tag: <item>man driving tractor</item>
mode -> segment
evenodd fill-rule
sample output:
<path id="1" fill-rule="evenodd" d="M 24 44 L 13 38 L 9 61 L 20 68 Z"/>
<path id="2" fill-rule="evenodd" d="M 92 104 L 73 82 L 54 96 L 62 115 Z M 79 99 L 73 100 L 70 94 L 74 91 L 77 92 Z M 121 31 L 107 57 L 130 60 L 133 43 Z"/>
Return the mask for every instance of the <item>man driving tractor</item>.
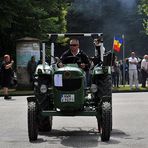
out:
<path id="1" fill-rule="evenodd" d="M 73 57 L 71 56 L 76 57 L 80 60 L 78 60 L 74 62 L 78 62 L 80 67 L 85 71 L 88 71 L 90 66 L 90 63 L 87 55 L 81 50 L 80 51 L 79 44 L 79 40 L 77 39 L 71 39 L 70 42 L 70 50 L 65 51 L 62 55 L 60 59 L 61 59 L 62 63 L 59 64 L 59 67 L 63 67 L 63 63 L 64 64 L 70 63 L 65 60 L 67 57 Z"/>

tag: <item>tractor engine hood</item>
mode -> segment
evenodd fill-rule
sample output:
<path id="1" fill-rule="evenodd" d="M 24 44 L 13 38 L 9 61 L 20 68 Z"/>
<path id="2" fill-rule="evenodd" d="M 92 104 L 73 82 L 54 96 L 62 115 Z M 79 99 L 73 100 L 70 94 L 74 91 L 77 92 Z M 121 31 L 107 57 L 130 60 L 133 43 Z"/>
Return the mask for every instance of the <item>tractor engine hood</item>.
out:
<path id="1" fill-rule="evenodd" d="M 61 68 L 60 67 L 57 71 L 56 70 L 54 74 L 62 74 L 63 78 L 66 79 L 76 78 L 80 77 L 84 77 L 84 71 L 80 68 L 78 66 L 74 66 L 77 64 L 67 64 L 67 65 Z"/>
<path id="2" fill-rule="evenodd" d="M 71 65 L 68 64 L 61 68 L 57 69 L 58 70 L 54 72 L 54 103 L 55 107 L 61 110 L 65 110 L 72 111 L 78 110 L 82 108 L 84 103 L 84 79 L 85 75 L 84 71 L 75 64 Z"/>

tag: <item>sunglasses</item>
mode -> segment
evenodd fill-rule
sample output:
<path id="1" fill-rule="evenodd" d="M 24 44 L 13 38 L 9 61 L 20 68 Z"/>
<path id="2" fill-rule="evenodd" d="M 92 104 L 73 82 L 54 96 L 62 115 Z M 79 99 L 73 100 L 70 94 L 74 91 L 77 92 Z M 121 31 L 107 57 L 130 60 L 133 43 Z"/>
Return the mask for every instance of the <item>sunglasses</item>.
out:
<path id="1" fill-rule="evenodd" d="M 78 44 L 70 44 L 70 46 L 78 46 Z"/>

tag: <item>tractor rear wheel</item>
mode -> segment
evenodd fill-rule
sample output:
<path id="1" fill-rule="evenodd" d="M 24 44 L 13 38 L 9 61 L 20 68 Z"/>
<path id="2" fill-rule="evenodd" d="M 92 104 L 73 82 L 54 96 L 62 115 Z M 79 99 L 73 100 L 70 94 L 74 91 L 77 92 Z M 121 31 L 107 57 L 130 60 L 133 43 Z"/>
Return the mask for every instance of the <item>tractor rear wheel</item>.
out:
<path id="1" fill-rule="evenodd" d="M 106 98 L 110 98 L 110 100 L 107 100 L 110 102 L 111 106 L 111 131 L 112 129 L 112 84 L 111 75 L 109 74 L 105 75 L 107 74 L 103 74 L 101 75 L 97 75 L 99 76 L 95 78 L 95 84 L 97 85 L 98 89 L 96 93 L 95 94 L 95 98 L 96 106 L 98 105 L 98 101 L 99 102 L 101 98 L 105 97 Z"/>
<path id="2" fill-rule="evenodd" d="M 111 129 L 111 104 L 109 102 L 105 102 L 102 104 L 102 108 L 101 123 L 101 128 L 100 133 L 101 131 L 101 141 L 109 141 L 110 137 Z"/>
<path id="3" fill-rule="evenodd" d="M 28 131 L 29 141 L 33 141 L 37 140 L 38 134 L 38 129 L 37 114 L 37 107 L 35 102 L 29 102 L 28 105 Z"/>
<path id="4" fill-rule="evenodd" d="M 102 75 L 98 75 L 95 79 L 95 83 L 97 86 L 98 90 L 95 95 L 98 99 L 99 98 L 103 96 L 106 96 L 111 97 L 112 95 L 112 86 L 111 75 L 107 75 L 103 74 Z"/>
<path id="5" fill-rule="evenodd" d="M 52 129 L 52 116 L 48 116 L 50 117 L 41 117 L 41 119 L 39 121 L 39 131 L 42 132 L 50 132 Z"/>

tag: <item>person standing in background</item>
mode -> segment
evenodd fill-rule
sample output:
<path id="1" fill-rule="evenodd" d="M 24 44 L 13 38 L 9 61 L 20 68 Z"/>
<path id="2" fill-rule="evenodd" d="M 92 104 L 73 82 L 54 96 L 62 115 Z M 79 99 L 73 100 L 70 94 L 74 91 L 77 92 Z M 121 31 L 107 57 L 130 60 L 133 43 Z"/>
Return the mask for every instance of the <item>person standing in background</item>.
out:
<path id="1" fill-rule="evenodd" d="M 4 96 L 4 99 L 11 99 L 11 98 L 8 94 L 8 88 L 10 87 L 12 74 L 13 70 L 12 71 L 12 66 L 14 62 L 14 61 L 10 59 L 10 55 L 6 54 L 5 56 L 4 54 L 4 59 L 2 63 L 1 69 L 2 79 L 2 84 Z"/>
<path id="2" fill-rule="evenodd" d="M 148 55 L 144 55 L 144 57 L 141 63 L 141 68 L 142 82 L 142 87 L 145 88 L 146 86 L 146 80 L 148 77 Z"/>
<path id="3" fill-rule="evenodd" d="M 128 58 L 126 58 L 125 61 L 125 84 L 129 84 L 129 67 Z"/>
<path id="4" fill-rule="evenodd" d="M 112 66 L 112 76 L 113 86 L 119 88 L 119 80 L 120 70 L 120 66 L 117 56 L 115 56 L 115 60 Z"/>
<path id="5" fill-rule="evenodd" d="M 37 66 L 37 62 L 35 60 L 35 56 L 32 56 L 30 61 L 28 62 L 27 69 L 30 79 L 30 83 L 32 86 L 33 88 L 34 74 Z"/>
<path id="6" fill-rule="evenodd" d="M 137 67 L 138 61 L 136 57 L 135 56 L 135 52 L 131 52 L 131 57 L 128 58 L 129 64 L 129 81 L 131 91 L 133 88 L 133 82 L 135 85 L 137 91 L 139 89 L 138 82 L 138 74 Z"/>

